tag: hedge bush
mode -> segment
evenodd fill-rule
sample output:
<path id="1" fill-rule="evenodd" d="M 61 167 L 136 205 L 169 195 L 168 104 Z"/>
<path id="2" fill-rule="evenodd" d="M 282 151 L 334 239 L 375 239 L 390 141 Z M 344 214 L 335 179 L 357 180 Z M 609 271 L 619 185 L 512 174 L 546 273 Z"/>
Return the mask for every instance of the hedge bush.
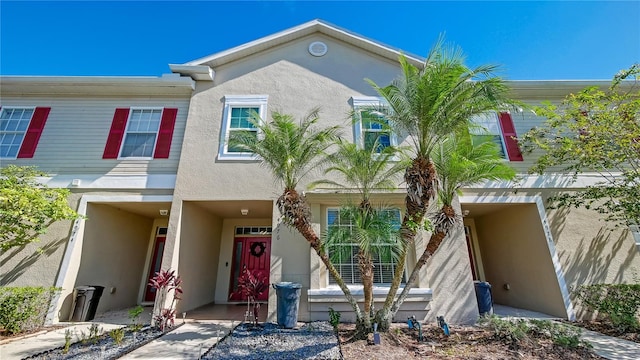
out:
<path id="1" fill-rule="evenodd" d="M 43 325 L 47 314 L 52 297 L 59 290 L 55 288 L 35 287 L 0 287 L 0 328 L 4 328 L 4 331 L 13 334 L 31 330 Z"/>
<path id="2" fill-rule="evenodd" d="M 593 285 L 586 285 L 578 287 L 574 292 L 574 294 L 580 303 L 589 311 L 596 312 L 601 316 L 610 321 L 623 332 L 640 330 L 640 323 L 639 319 L 640 311 L 640 284 L 597 284 Z"/>

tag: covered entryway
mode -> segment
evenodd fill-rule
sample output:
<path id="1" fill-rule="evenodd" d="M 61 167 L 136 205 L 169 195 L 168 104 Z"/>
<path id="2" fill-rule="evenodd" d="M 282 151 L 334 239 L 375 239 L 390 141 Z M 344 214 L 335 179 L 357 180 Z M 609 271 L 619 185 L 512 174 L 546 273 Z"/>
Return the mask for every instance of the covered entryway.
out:
<path id="1" fill-rule="evenodd" d="M 68 321 L 72 315 L 74 298 L 73 289 L 80 286 L 91 286 L 104 288 L 96 310 L 96 315 L 111 311 L 135 306 L 144 302 L 151 264 L 155 241 L 163 237 L 161 229 L 166 230 L 171 206 L 170 196 L 93 196 L 87 195 L 82 198 L 78 212 L 87 217 L 76 222 L 75 229 L 69 242 L 56 284 L 63 289 L 61 296 L 56 302 L 57 314 L 50 315 L 51 321 Z"/>
<path id="2" fill-rule="evenodd" d="M 491 284 L 494 303 L 520 309 L 530 310 L 563 318 L 572 318 L 573 312 L 567 287 L 564 281 L 564 276 L 558 260 L 542 203 L 534 197 L 510 198 L 483 198 L 484 202 L 480 203 L 478 199 L 470 196 L 461 198 L 464 221 L 471 266 L 470 270 L 475 280 L 486 281 Z"/>
<path id="3" fill-rule="evenodd" d="M 245 300 L 233 292 L 237 284 L 237 280 L 244 266 L 259 272 L 269 281 L 273 201 L 226 200 L 214 201 L 192 201 L 182 201 L 176 240 L 178 256 L 177 268 L 182 280 L 183 296 L 178 305 L 178 312 L 189 312 L 194 309 L 210 304 L 228 304 Z M 173 242 L 171 228 L 170 227 L 167 242 Z M 170 267 L 163 263 L 163 268 Z M 166 254 L 163 261 L 167 260 Z"/>

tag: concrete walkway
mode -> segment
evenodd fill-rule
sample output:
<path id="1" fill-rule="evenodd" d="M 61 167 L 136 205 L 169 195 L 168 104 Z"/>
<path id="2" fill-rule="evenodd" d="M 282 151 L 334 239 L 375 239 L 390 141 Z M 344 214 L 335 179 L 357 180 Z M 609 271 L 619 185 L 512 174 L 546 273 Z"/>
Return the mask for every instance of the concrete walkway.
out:
<path id="1" fill-rule="evenodd" d="M 63 346 L 65 343 L 65 330 L 70 330 L 72 334 L 72 342 L 76 342 L 81 333 L 89 334 L 89 327 L 94 323 L 76 323 L 67 327 L 54 330 L 47 330 L 15 339 L 5 340 L 0 346 L 0 359 L 5 360 L 18 360 L 54 348 Z M 98 323 L 104 333 L 115 328 L 123 327 L 122 325 Z"/>
<path id="2" fill-rule="evenodd" d="M 204 321 L 200 320 L 186 323 L 173 331 L 137 349 L 121 358 L 126 360 L 137 359 L 197 359 L 230 332 L 238 322 L 234 322 L 226 320 L 216 320 Z"/>
<path id="3" fill-rule="evenodd" d="M 597 332 L 587 330 L 583 330 L 583 340 L 587 341 L 593 345 L 593 350 L 599 355 L 605 358 L 614 360 L 636 360 L 640 359 L 640 344 L 633 342 L 617 338 L 604 335 Z"/>

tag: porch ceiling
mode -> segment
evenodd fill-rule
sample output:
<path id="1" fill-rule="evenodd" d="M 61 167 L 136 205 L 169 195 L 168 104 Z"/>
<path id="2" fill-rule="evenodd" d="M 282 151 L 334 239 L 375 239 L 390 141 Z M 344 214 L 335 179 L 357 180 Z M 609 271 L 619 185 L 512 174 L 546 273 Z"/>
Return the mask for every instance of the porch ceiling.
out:
<path id="1" fill-rule="evenodd" d="M 495 203 L 476 203 L 472 204 L 464 203 L 460 205 L 464 213 L 467 209 L 469 212 L 468 217 L 472 218 L 487 215 L 492 213 L 503 209 L 507 207 L 520 206 L 526 206 L 526 204 L 517 204 Z"/>
<path id="2" fill-rule="evenodd" d="M 99 203 L 106 205 L 119 209 L 117 210 L 125 211 L 150 218 L 154 219 L 155 218 L 165 217 L 169 215 L 164 216 L 160 214 L 160 210 L 171 210 L 171 202 L 108 202 L 104 203 Z"/>
<path id="3" fill-rule="evenodd" d="M 209 212 L 210 213 L 221 218 L 250 218 L 254 219 L 261 218 L 272 218 L 273 210 L 273 201 L 267 201 L 253 200 L 243 201 L 237 200 L 239 201 L 189 201 L 189 203 L 193 203 Z M 247 215 L 242 215 L 242 209 L 248 210 Z"/>

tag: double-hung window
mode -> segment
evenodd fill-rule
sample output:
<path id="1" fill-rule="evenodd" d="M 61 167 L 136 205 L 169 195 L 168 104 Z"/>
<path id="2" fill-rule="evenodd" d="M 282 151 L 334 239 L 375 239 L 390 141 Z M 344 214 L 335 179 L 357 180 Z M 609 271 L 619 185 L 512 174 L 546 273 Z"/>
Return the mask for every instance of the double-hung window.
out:
<path id="1" fill-rule="evenodd" d="M 510 113 L 506 112 L 488 112 L 483 114 L 477 115 L 471 118 L 472 125 L 470 131 L 472 138 L 474 144 L 490 141 L 496 144 L 502 157 L 510 161 L 524 161 L 516 139 L 516 134 L 514 124 Z"/>
<path id="2" fill-rule="evenodd" d="M 0 115 L 0 158 L 16 158 L 24 138 L 26 132 L 34 112 L 34 108 L 2 108 Z"/>
<path id="3" fill-rule="evenodd" d="M 361 284 L 361 276 L 358 265 L 358 256 L 359 248 L 357 244 L 353 243 L 341 243 L 333 245 L 328 248 L 329 253 L 335 250 L 336 256 L 332 256 L 332 259 L 343 280 L 348 284 Z M 391 283 L 395 274 L 396 262 L 390 251 L 384 251 L 384 249 L 373 249 L 373 260 L 374 284 L 382 285 Z M 338 226 L 347 227 L 350 231 L 353 226 L 350 222 L 340 218 L 341 214 L 339 208 L 329 208 L 327 211 L 327 228 Z M 389 209 L 392 220 L 395 227 L 399 229 L 401 221 L 401 217 L 399 209 Z M 335 279 L 329 276 L 329 284 L 336 284 Z M 390 245 L 373 245 L 376 246 L 392 246 Z M 342 249 L 338 249 L 335 247 L 341 247 Z M 405 281 L 403 273 L 403 282 Z"/>
<path id="4" fill-rule="evenodd" d="M 385 106 L 381 99 L 376 97 L 352 97 L 355 118 L 354 125 L 354 139 L 356 143 L 363 148 L 370 149 L 374 146 L 376 146 L 375 152 L 379 153 L 386 147 L 397 145 L 397 137 L 390 129 L 388 121 L 379 110 L 384 109 Z"/>
<path id="5" fill-rule="evenodd" d="M 0 158 L 5 159 L 28 158 L 33 158 L 35 152 L 50 111 L 51 107 L 2 107 L 0 110 Z"/>
<path id="6" fill-rule="evenodd" d="M 253 122 L 256 115 L 261 119 L 264 119 L 266 113 L 267 95 L 248 95 L 246 96 L 225 96 L 225 103 L 223 115 L 222 127 L 218 158 L 222 160 L 250 160 L 255 159 L 255 155 L 229 143 L 229 139 L 234 132 L 241 132 L 250 134 L 256 138 L 260 135 L 258 129 Z"/>
<path id="7" fill-rule="evenodd" d="M 132 108 L 130 112 L 129 119 L 127 123 L 127 128 L 120 154 L 120 158 L 150 158 L 153 156 L 158 132 L 160 125 L 163 108 Z"/>
<path id="8" fill-rule="evenodd" d="M 474 116 L 471 120 L 474 126 L 470 127 L 470 131 L 472 139 L 472 143 L 475 145 L 485 142 L 491 142 L 495 143 L 499 151 L 501 157 L 506 159 L 506 149 L 499 121 L 497 113 L 493 112 L 490 112 Z"/>

